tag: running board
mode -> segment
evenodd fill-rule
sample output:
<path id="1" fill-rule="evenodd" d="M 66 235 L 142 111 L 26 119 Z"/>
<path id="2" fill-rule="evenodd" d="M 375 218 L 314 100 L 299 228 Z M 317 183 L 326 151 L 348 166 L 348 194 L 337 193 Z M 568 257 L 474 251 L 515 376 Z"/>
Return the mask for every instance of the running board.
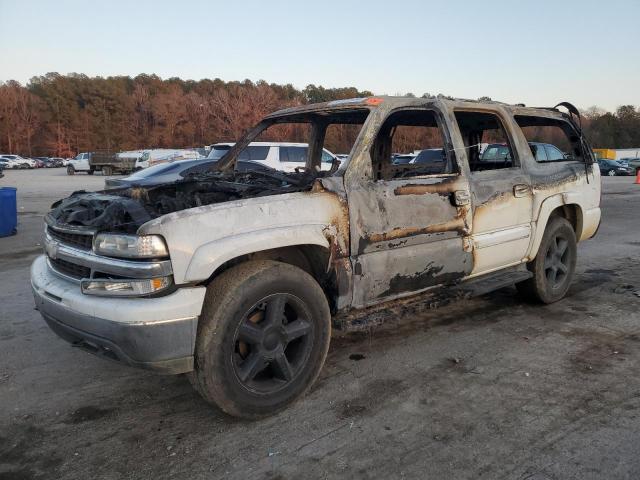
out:
<path id="1" fill-rule="evenodd" d="M 389 319 L 397 319 L 399 315 L 407 314 L 407 310 L 419 311 L 436 308 L 457 300 L 471 298 L 483 295 L 502 288 L 508 287 L 531 278 L 533 274 L 519 265 L 519 266 L 484 275 L 467 280 L 454 285 L 444 286 L 407 297 L 382 303 L 378 305 L 362 309 L 354 310 L 336 315 L 333 319 L 334 328 L 345 331 L 364 330 L 374 326 L 382 324 Z"/>
<path id="2" fill-rule="evenodd" d="M 498 289 L 510 286 L 533 277 L 533 273 L 528 270 L 511 270 L 496 272 L 476 277 L 452 287 L 453 289 L 461 292 L 467 298 L 484 295 Z"/>

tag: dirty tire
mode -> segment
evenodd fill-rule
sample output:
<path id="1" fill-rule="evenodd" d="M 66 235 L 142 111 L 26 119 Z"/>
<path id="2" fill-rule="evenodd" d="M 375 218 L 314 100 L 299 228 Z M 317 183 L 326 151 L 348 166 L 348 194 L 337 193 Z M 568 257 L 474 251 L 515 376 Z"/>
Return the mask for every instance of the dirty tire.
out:
<path id="1" fill-rule="evenodd" d="M 105 176 L 112 176 L 113 174 L 113 170 L 111 166 L 104 166 L 102 169 L 102 174 Z"/>
<path id="2" fill-rule="evenodd" d="M 533 277 L 516 285 L 517 289 L 526 299 L 547 304 L 555 302 L 563 298 L 570 287 L 574 273 L 577 255 L 577 249 L 575 233 L 571 225 L 565 218 L 554 216 L 549 221 L 545 230 L 537 255 L 533 261 L 527 264 L 527 268 L 533 273 Z"/>
<path id="3" fill-rule="evenodd" d="M 208 286 L 196 340 L 195 370 L 188 375 L 191 383 L 206 400 L 233 416 L 252 419 L 268 416 L 280 411 L 304 394 L 315 381 L 321 370 L 327 354 L 331 332 L 330 310 L 323 291 L 313 277 L 298 267 L 275 261 L 266 260 L 245 262 L 224 272 Z M 268 365 L 252 377 L 246 373 L 251 368 L 244 368 L 254 358 L 260 358 L 260 365 Z M 247 325 L 256 335 L 252 342 L 244 343 Z M 290 358 L 284 362 L 288 369 L 280 367 L 283 353 L 277 352 L 285 352 Z M 277 303 L 282 305 L 282 314 L 276 315 L 278 308 L 269 309 Z M 302 331 L 299 326 L 304 324 L 305 334 L 291 333 L 290 330 Z M 241 341 L 244 346 L 246 356 L 242 358 Z M 252 327 L 259 327 L 257 334 Z M 281 338 L 279 345 L 274 338 Z M 300 310 L 305 315 L 297 315 Z"/>
<path id="4" fill-rule="evenodd" d="M 73 166 L 69 165 L 68 167 L 67 165 L 67 174 L 69 175 L 73 175 L 75 174 L 75 170 Z"/>

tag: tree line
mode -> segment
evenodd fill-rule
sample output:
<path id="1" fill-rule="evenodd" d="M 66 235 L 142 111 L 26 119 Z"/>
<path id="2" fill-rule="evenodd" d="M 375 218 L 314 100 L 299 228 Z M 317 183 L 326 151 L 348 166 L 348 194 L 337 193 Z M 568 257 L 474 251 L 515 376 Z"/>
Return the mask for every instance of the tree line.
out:
<path id="1" fill-rule="evenodd" d="M 360 91 L 354 87 L 332 88 L 310 85 L 303 89 L 259 81 L 224 81 L 219 79 L 187 80 L 176 78 L 162 79 L 154 75 L 92 77 L 80 74 L 61 75 L 57 73 L 49 73 L 43 76 L 34 77 L 24 86 L 15 81 L 0 82 L 0 153 L 20 153 L 29 156 L 73 156 L 79 152 L 99 149 L 124 150 L 151 148 L 199 146 L 224 141 L 233 141 L 266 114 L 281 108 L 311 103 L 372 95 L 370 91 Z M 612 113 L 593 107 L 584 112 L 585 129 L 593 145 L 604 148 L 619 148 L 640 146 L 640 112 L 634 106 L 626 105 Z M 330 136 L 335 152 L 343 152 L 352 136 L 338 130 Z"/>

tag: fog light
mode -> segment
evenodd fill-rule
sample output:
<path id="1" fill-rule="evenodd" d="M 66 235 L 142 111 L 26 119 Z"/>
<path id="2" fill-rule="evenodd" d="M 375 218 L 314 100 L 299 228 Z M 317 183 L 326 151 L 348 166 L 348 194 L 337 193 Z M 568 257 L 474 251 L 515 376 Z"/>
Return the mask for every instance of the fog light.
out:
<path id="1" fill-rule="evenodd" d="M 165 289 L 172 284 L 171 277 L 158 277 L 158 278 L 139 280 L 115 280 L 107 279 L 85 280 L 81 281 L 81 287 L 82 293 L 89 295 L 106 296 L 141 296 L 153 294 Z"/>

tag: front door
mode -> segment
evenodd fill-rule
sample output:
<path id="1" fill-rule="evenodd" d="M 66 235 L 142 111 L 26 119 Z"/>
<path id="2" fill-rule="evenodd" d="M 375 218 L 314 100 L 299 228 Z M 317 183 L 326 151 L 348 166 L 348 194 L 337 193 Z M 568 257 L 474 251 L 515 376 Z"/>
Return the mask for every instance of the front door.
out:
<path id="1" fill-rule="evenodd" d="M 354 277 L 353 306 L 361 307 L 412 294 L 443 283 L 452 283 L 468 275 L 474 266 L 468 236 L 471 230 L 470 192 L 467 180 L 462 175 L 438 110 L 426 109 L 404 109 L 389 113 L 379 130 L 369 152 L 372 170 L 369 178 L 346 178 L 350 213 L 351 255 Z M 410 163 L 392 161 L 398 155 L 415 157 Z M 430 150 L 428 155 L 419 155 L 426 150 Z"/>

